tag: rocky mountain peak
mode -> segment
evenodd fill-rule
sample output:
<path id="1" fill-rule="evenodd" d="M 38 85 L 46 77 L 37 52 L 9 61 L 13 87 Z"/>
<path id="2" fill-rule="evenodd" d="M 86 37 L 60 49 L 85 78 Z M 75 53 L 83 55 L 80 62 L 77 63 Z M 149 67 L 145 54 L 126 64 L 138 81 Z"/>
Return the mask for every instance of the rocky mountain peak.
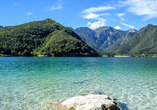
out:
<path id="1" fill-rule="evenodd" d="M 136 32 L 138 31 L 134 29 L 130 29 L 127 31 L 132 32 Z"/>

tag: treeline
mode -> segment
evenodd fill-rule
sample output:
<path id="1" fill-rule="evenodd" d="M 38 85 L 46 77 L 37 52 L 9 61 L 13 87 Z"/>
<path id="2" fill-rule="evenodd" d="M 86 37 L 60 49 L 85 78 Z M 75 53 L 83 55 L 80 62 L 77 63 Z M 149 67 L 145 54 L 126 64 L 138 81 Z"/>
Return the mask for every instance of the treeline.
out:
<path id="1" fill-rule="evenodd" d="M 114 53 L 101 53 L 102 56 L 107 57 L 114 57 L 116 55 L 124 56 L 137 57 L 157 57 L 157 54 L 155 53 L 146 53 L 148 52 L 144 53 L 140 54 L 141 53 L 128 54 Z"/>

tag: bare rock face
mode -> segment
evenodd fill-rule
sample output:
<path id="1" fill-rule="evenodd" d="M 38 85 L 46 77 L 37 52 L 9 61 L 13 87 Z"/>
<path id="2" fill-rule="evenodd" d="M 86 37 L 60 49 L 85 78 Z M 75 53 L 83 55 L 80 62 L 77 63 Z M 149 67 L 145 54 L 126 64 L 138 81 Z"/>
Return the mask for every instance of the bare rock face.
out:
<path id="1" fill-rule="evenodd" d="M 100 95 L 88 94 L 90 95 L 82 96 L 74 97 L 66 100 L 61 103 L 61 107 L 62 105 L 64 109 L 65 107 L 65 110 L 121 110 L 121 109 L 116 101 L 116 99 L 111 98 L 106 95 Z"/>

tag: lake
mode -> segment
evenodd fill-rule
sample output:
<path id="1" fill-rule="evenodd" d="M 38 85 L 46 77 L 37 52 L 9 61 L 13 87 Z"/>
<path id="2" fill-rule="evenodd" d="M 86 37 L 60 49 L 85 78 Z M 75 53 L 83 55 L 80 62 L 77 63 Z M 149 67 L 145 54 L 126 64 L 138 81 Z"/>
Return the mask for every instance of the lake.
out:
<path id="1" fill-rule="evenodd" d="M 0 57 L 0 110 L 22 110 L 26 109 L 35 110 L 46 109 L 47 107 L 46 101 L 56 99 L 65 99 L 90 93 L 106 95 L 116 98 L 122 110 L 157 110 L 157 58 L 114 58 L 92 57 Z"/>

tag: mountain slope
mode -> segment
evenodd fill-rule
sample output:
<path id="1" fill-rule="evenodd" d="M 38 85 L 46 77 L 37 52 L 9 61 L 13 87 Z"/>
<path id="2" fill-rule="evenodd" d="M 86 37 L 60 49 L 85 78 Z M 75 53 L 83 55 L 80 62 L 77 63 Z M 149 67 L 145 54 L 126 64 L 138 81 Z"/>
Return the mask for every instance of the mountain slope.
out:
<path id="1" fill-rule="evenodd" d="M 130 40 L 130 38 L 134 36 L 137 32 L 128 32 L 128 33 L 117 40 L 114 44 L 107 48 L 107 50 L 113 50 L 118 47 L 125 43 L 126 42 Z"/>
<path id="2" fill-rule="evenodd" d="M 97 52 L 90 47 L 82 41 L 82 39 L 74 32 L 73 31 L 50 19 L 45 19 L 47 20 L 40 21 L 36 21 L 20 25 L 7 28 L 0 31 L 0 54 L 22 55 L 28 56 L 37 55 L 43 55 L 62 56 L 76 56 L 93 55 L 97 55 Z"/>
<path id="3" fill-rule="evenodd" d="M 105 27 L 101 27 L 94 30 L 89 29 L 91 28 L 83 27 L 75 29 L 75 32 L 89 45 L 95 49 L 100 52 L 109 52 L 116 48 L 117 47 L 121 45 L 130 39 L 133 35 L 137 33 L 137 31 L 132 29 L 132 30 L 125 31 L 119 30 L 117 30 L 111 27 L 103 26 Z"/>
<path id="4" fill-rule="evenodd" d="M 75 31 L 84 41 L 85 42 L 90 46 L 94 48 L 94 49 L 98 49 L 99 47 L 96 43 L 97 39 L 96 34 L 94 31 L 87 27 L 81 27 L 76 29 L 75 30 Z"/>
<path id="5" fill-rule="evenodd" d="M 0 25 L 0 31 L 9 27 L 10 27 L 12 26 L 8 26 L 4 27 Z"/>
<path id="6" fill-rule="evenodd" d="M 150 24 L 145 27 L 141 28 L 137 34 L 132 37 L 129 41 L 119 47 L 112 52 L 118 53 L 129 54 L 139 53 L 137 54 L 148 53 L 157 53 L 157 26 L 154 26 Z"/>
<path id="7" fill-rule="evenodd" d="M 0 25 L 0 30 L 3 30 L 4 28 L 4 27 Z"/>
<path id="8" fill-rule="evenodd" d="M 123 36 L 128 32 L 125 31 L 117 30 L 111 27 L 101 27 L 94 30 L 96 32 L 99 39 L 98 39 L 97 43 L 101 44 L 101 45 L 100 49 L 104 52 L 108 52 L 112 50 L 111 48 L 109 49 L 110 46 L 114 45 L 117 41 L 117 40 Z"/>

